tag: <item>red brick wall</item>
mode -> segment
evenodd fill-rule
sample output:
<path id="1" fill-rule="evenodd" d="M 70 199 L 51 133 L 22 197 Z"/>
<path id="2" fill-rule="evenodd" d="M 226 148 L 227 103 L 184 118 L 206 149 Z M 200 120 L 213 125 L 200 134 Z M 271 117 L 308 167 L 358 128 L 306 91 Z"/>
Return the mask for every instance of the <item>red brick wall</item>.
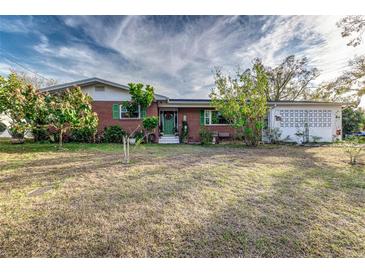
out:
<path id="1" fill-rule="evenodd" d="M 117 103 L 121 104 L 121 102 L 109 101 L 94 101 L 92 104 L 93 110 L 98 114 L 99 120 L 98 131 L 101 132 L 103 131 L 105 127 L 113 125 L 118 125 L 128 132 L 134 131 L 139 124 L 142 130 L 142 119 L 125 119 L 119 120 L 113 119 L 112 114 L 112 106 Z M 158 116 L 158 110 L 157 103 L 154 102 L 147 110 L 147 116 Z M 158 138 L 157 128 L 155 133 Z"/>
<path id="2" fill-rule="evenodd" d="M 200 140 L 199 131 L 201 127 L 200 124 L 200 110 L 202 109 L 196 108 L 180 108 L 178 111 L 178 124 L 180 132 L 181 133 L 183 117 L 186 115 L 186 119 L 188 124 L 189 132 L 189 142 L 199 142 Z M 207 129 L 212 132 L 228 132 L 232 137 L 235 133 L 235 129 L 228 125 L 212 125 L 210 126 L 203 126 Z"/>
<path id="3" fill-rule="evenodd" d="M 93 110 L 97 113 L 99 118 L 99 122 L 98 131 L 102 132 L 105 127 L 113 125 L 118 125 L 128 132 L 134 131 L 139 124 L 142 130 L 141 119 L 120 120 L 116 120 L 112 118 L 112 108 L 113 104 L 122 102 L 106 101 L 96 101 L 92 103 L 93 107 Z M 180 133 L 182 126 L 183 116 L 186 115 L 189 129 L 189 142 L 200 142 L 199 132 L 201 126 L 200 125 L 200 108 L 179 108 L 178 111 L 178 126 Z M 203 126 L 210 131 L 215 132 L 229 132 L 232 137 L 235 133 L 235 129 L 228 125 L 218 125 L 214 126 Z M 158 108 L 157 103 L 154 102 L 147 110 L 147 116 L 158 116 Z M 158 139 L 158 131 L 156 128 L 155 134 Z"/>

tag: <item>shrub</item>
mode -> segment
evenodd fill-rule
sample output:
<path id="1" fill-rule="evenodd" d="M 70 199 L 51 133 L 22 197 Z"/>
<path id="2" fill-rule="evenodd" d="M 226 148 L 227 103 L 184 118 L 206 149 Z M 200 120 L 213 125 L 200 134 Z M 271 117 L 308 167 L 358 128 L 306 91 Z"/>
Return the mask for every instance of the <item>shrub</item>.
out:
<path id="1" fill-rule="evenodd" d="M 144 118 L 142 123 L 143 125 L 143 127 L 146 131 L 147 142 L 148 144 L 150 140 L 149 136 L 152 131 L 158 126 L 158 117 L 154 116 L 151 116 Z"/>
<path id="2" fill-rule="evenodd" d="M 342 110 L 342 118 L 343 134 L 346 135 L 354 132 L 361 131 L 365 128 L 365 114 L 363 110 L 359 109 L 354 109 L 349 107 Z"/>
<path id="3" fill-rule="evenodd" d="M 8 131 L 12 138 L 17 139 L 23 139 L 25 135 L 24 132 L 17 130 L 17 128 L 15 127 L 9 127 Z"/>
<path id="4" fill-rule="evenodd" d="M 156 128 L 158 125 L 158 117 L 154 116 L 150 116 L 143 119 L 143 127 L 149 132 Z"/>
<path id="5" fill-rule="evenodd" d="M 270 128 L 265 130 L 266 135 L 269 141 L 269 143 L 276 144 L 280 142 L 280 140 L 282 133 L 280 129 L 278 128 Z"/>
<path id="6" fill-rule="evenodd" d="M 201 143 L 203 145 L 207 144 L 211 144 L 213 139 L 213 133 L 209 131 L 205 128 L 201 128 L 199 132 Z"/>
<path id="7" fill-rule="evenodd" d="M 322 138 L 323 137 L 311 135 L 312 139 L 313 144 L 314 143 L 318 143 Z"/>
<path id="8" fill-rule="evenodd" d="M 182 143 L 188 143 L 189 131 L 189 130 L 188 126 L 187 121 L 183 121 L 182 124 L 181 136 L 180 137 Z"/>
<path id="9" fill-rule="evenodd" d="M 94 140 L 95 130 L 92 128 L 78 128 L 76 129 L 72 129 L 70 135 L 70 141 L 75 142 L 81 142 L 90 143 L 94 142 Z"/>
<path id="10" fill-rule="evenodd" d="M 7 128 L 7 127 L 4 123 L 0 122 L 0 134 L 4 132 Z"/>
<path id="11" fill-rule="evenodd" d="M 353 165 L 357 164 L 357 160 L 362 151 L 363 151 L 364 147 L 360 144 L 359 139 L 359 138 L 355 136 L 351 136 L 351 137 L 346 138 L 344 144 L 345 151 L 348 155 L 350 158 L 349 164 Z"/>
<path id="12" fill-rule="evenodd" d="M 32 130 L 32 134 L 34 138 L 34 142 L 35 140 L 36 142 L 49 140 L 49 134 L 47 129 L 43 128 L 35 128 L 33 129 Z"/>
<path id="13" fill-rule="evenodd" d="M 134 133 L 133 138 L 137 139 L 136 140 L 136 144 L 138 141 L 139 143 L 143 141 L 144 137 L 144 133 L 142 131 L 138 131 Z"/>
<path id="14" fill-rule="evenodd" d="M 111 126 L 104 128 L 104 132 L 103 136 L 104 142 L 111 143 L 122 143 L 123 139 L 123 135 L 124 137 L 126 134 L 126 133 L 121 127 L 117 125 L 112 125 L 114 126 Z"/>

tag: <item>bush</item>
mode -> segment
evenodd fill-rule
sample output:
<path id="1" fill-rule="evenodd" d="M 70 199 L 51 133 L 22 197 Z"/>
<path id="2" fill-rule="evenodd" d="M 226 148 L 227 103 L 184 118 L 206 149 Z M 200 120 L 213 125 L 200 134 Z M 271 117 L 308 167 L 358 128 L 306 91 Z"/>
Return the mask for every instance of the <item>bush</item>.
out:
<path id="1" fill-rule="evenodd" d="M 71 130 L 70 137 L 70 141 L 75 142 L 93 143 L 94 142 L 94 138 L 95 130 L 91 128 L 78 128 L 80 129 L 75 129 Z"/>
<path id="2" fill-rule="evenodd" d="M 189 130 L 188 126 L 187 121 L 183 121 L 182 124 L 182 128 L 181 132 L 180 141 L 183 143 L 188 143 L 189 139 L 188 141 L 189 135 Z"/>
<path id="3" fill-rule="evenodd" d="M 213 139 L 213 133 L 209 131 L 205 128 L 201 128 L 199 132 L 201 143 L 203 145 L 207 144 L 211 144 Z"/>
<path id="4" fill-rule="evenodd" d="M 342 110 L 342 117 L 343 135 L 351 134 L 351 133 L 364 130 L 365 125 L 365 115 L 364 111 L 360 109 L 346 108 Z"/>
<path id="5" fill-rule="evenodd" d="M 12 138 L 17 139 L 24 139 L 25 135 L 24 133 L 17 130 L 17 128 L 13 127 L 9 127 L 8 131 Z"/>
<path id="6" fill-rule="evenodd" d="M 111 126 L 104 128 L 104 132 L 103 137 L 104 142 L 111 143 L 122 143 L 123 141 L 123 136 L 127 135 L 126 134 L 126 133 L 120 126 L 116 125 L 112 126 Z"/>
<path id="7" fill-rule="evenodd" d="M 36 142 L 49 140 L 49 134 L 47 129 L 43 128 L 35 128 L 32 130 L 32 134 L 34 138 L 34 142 L 35 140 Z"/>
<path id="8" fill-rule="evenodd" d="M 156 127 L 157 129 L 158 123 L 158 117 L 156 116 L 152 116 L 144 118 L 142 124 L 143 124 L 143 128 L 146 130 L 147 134 L 146 133 L 147 139 L 147 143 L 149 143 L 152 136 L 150 136 L 150 134 Z M 153 139 L 155 139 L 154 137 Z"/>
<path id="9" fill-rule="evenodd" d="M 156 128 L 158 125 L 158 117 L 154 116 L 150 116 L 143 119 L 143 128 L 144 128 L 149 132 Z"/>
<path id="10" fill-rule="evenodd" d="M 4 123 L 0 122 L 0 134 L 4 132 L 7 128 L 7 127 Z"/>
<path id="11" fill-rule="evenodd" d="M 137 143 L 138 141 L 143 142 L 139 140 L 143 140 L 144 138 L 144 133 L 142 131 L 138 131 L 134 133 L 133 138 L 137 139 L 136 140 Z"/>
<path id="12" fill-rule="evenodd" d="M 360 144 L 360 138 L 359 138 L 355 136 L 351 136 L 351 137 L 346 138 L 344 144 L 345 151 L 348 155 L 350 158 L 349 164 L 354 165 L 358 164 L 357 163 L 357 160 L 364 148 L 363 149 L 363 145 Z"/>

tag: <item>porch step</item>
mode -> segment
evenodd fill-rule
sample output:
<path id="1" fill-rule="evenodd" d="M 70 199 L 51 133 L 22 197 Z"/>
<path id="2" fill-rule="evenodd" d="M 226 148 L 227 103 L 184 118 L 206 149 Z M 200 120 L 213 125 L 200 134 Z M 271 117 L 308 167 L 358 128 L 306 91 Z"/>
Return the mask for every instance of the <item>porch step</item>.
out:
<path id="1" fill-rule="evenodd" d="M 178 144 L 180 143 L 179 138 L 179 136 L 161 136 L 159 139 L 159 144 Z"/>

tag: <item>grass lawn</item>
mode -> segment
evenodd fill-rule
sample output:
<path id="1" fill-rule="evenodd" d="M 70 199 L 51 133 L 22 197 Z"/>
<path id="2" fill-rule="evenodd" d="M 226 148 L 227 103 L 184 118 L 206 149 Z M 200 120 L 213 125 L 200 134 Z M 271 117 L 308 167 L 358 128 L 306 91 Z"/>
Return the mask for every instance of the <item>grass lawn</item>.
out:
<path id="1" fill-rule="evenodd" d="M 0 141 L 0 257 L 365 257 L 365 165 L 353 167 L 347 164 L 348 159 L 341 148 L 325 147 L 266 146 L 252 149 L 237 145 L 198 146 L 180 145 L 154 145 L 142 146 L 131 152 L 132 163 L 127 166 L 121 164 L 121 145 L 101 144 L 65 144 L 65 151 L 58 151 L 54 145 L 46 144 L 11 145 Z"/>

